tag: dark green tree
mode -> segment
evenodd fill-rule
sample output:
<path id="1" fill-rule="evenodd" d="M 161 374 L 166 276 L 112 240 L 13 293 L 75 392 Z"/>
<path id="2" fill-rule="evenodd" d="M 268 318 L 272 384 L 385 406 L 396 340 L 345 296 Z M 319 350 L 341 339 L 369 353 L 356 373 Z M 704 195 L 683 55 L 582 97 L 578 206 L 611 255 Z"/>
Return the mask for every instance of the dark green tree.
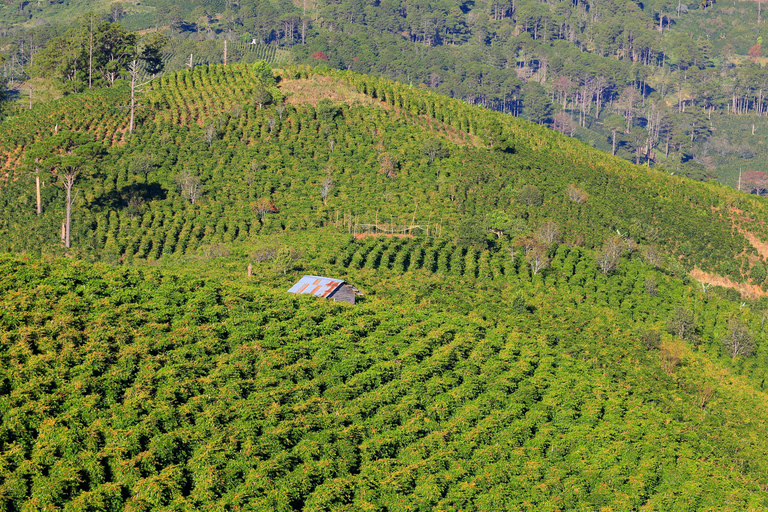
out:
<path id="1" fill-rule="evenodd" d="M 253 98 L 254 102 L 258 105 L 260 109 L 273 101 L 273 97 L 269 90 L 264 86 L 260 84 L 257 84 L 254 89 L 253 94 Z"/>
<path id="2" fill-rule="evenodd" d="M 335 117 L 339 114 L 340 110 L 338 106 L 333 104 L 331 100 L 327 98 L 321 98 L 317 104 L 316 110 L 317 118 L 324 123 L 328 123 L 332 122 Z"/>
<path id="3" fill-rule="evenodd" d="M 517 192 L 516 197 L 516 201 L 527 206 L 540 206 L 543 202 L 543 197 L 541 193 L 538 188 L 534 185 L 525 185 Z"/>
<path id="4" fill-rule="evenodd" d="M 472 247 L 480 249 L 485 249 L 488 245 L 488 239 L 482 225 L 481 220 L 471 215 L 465 215 L 462 219 L 457 230 L 457 237 L 456 241 L 459 246 L 468 247 Z"/>
<path id="5" fill-rule="evenodd" d="M 148 74 L 155 75 L 163 71 L 164 67 L 162 56 L 162 50 L 167 44 L 169 40 L 166 36 L 159 32 L 153 32 L 142 39 L 140 47 L 139 59 L 144 62 Z"/>
<path id="6" fill-rule="evenodd" d="M 437 159 L 443 158 L 447 155 L 447 151 L 444 146 L 441 140 L 435 137 L 431 137 L 423 142 L 421 151 L 424 156 L 428 157 L 430 165 Z"/>
<path id="7" fill-rule="evenodd" d="M 523 111 L 525 115 L 529 120 L 538 124 L 544 124 L 551 120 L 552 110 L 552 106 L 550 98 L 543 86 L 539 83 L 534 81 L 529 81 L 522 87 L 523 101 Z"/>
<path id="8" fill-rule="evenodd" d="M 522 219 L 511 217 L 505 212 L 501 210 L 494 210 L 486 217 L 486 229 L 491 233 L 495 234 L 497 238 L 501 238 L 506 235 L 522 232 L 525 228 L 525 223 Z"/>
<path id="9" fill-rule="evenodd" d="M 136 35 L 126 31 L 117 23 L 100 22 L 96 23 L 91 14 L 74 27 L 70 29 L 62 36 L 54 38 L 36 55 L 30 70 L 31 75 L 47 78 L 53 78 L 63 92 L 77 92 L 91 86 L 113 85 L 116 80 L 120 78 L 127 69 L 128 64 L 136 54 Z"/>
<path id="10" fill-rule="evenodd" d="M 259 81 L 266 87 L 270 87 L 275 85 L 276 81 L 271 67 L 267 62 L 262 60 L 257 62 L 253 66 L 253 70 L 254 74 Z"/>

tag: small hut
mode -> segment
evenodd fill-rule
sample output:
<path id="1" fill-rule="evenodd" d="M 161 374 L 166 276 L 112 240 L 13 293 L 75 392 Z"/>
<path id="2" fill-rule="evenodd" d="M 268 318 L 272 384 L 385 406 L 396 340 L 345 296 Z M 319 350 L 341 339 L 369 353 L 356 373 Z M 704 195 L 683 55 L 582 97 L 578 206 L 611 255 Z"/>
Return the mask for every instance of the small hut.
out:
<path id="1" fill-rule="evenodd" d="M 358 289 L 342 280 L 310 275 L 305 275 L 287 291 L 291 293 L 302 294 L 310 294 L 316 296 L 338 301 L 345 301 L 354 305 L 356 297 L 364 295 Z"/>

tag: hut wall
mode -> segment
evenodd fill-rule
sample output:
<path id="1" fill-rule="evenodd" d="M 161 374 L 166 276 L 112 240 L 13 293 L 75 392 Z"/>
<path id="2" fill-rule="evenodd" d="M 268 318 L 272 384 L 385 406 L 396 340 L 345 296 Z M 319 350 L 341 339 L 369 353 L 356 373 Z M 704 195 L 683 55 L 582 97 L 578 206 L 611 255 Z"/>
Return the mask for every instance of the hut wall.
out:
<path id="1" fill-rule="evenodd" d="M 355 304 L 355 299 L 356 295 L 354 289 L 349 285 L 345 283 L 338 288 L 335 292 L 331 294 L 328 298 L 338 301 L 345 301 L 351 304 Z"/>

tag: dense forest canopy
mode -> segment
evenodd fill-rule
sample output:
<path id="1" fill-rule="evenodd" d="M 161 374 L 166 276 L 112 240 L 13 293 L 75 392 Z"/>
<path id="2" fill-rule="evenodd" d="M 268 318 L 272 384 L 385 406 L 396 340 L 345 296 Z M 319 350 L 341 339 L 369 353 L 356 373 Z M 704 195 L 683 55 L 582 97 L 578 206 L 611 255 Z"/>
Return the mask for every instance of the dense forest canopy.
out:
<path id="1" fill-rule="evenodd" d="M 542 2 L 535 0 L 476 2 L 280 2 L 189 2 L 182 6 L 153 0 L 140 5 L 116 4 L 102 7 L 104 23 L 118 22 L 132 29 L 159 30 L 171 39 L 158 61 L 174 69 L 193 64 L 268 58 L 310 63 L 326 60 L 332 67 L 376 74 L 414 85 L 422 85 L 458 98 L 545 124 L 626 159 L 657 166 L 701 180 L 714 179 L 758 193 L 761 188 L 738 178 L 739 169 L 763 172 L 768 156 L 759 141 L 768 125 L 765 121 L 767 73 L 763 66 L 761 3 L 740 1 L 684 3 L 661 1 Z M 72 1 L 69 5 L 22 3 L 15 10 L 5 6 L 0 13 L 5 25 L 5 52 L 12 62 L 4 64 L 4 75 L 14 80 L 37 76 L 50 76 L 51 63 L 35 68 L 32 55 L 53 43 L 59 50 L 48 50 L 67 59 L 53 76 L 62 81 L 61 90 L 78 90 L 85 79 L 73 76 L 74 54 L 61 47 L 88 49 L 94 24 L 87 21 L 92 6 Z M 55 24 L 64 12 L 83 14 L 71 30 Z M 145 44 L 158 56 L 162 48 L 149 35 Z M 87 68 L 80 57 L 80 75 Z M 164 66 L 156 65 L 151 72 L 160 72 Z M 120 58 L 109 58 L 113 66 Z"/>

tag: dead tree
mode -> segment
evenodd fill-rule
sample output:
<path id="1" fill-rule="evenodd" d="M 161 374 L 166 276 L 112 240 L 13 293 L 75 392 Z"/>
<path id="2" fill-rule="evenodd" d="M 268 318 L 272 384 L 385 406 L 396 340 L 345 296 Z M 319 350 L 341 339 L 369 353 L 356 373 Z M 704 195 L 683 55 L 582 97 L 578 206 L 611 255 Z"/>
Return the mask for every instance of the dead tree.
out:
<path id="1" fill-rule="evenodd" d="M 192 204 L 195 204 L 202 192 L 200 179 L 196 174 L 189 171 L 185 171 L 176 178 L 176 182 L 179 188 L 181 195 L 187 197 Z"/>
<path id="2" fill-rule="evenodd" d="M 604 244 L 603 247 L 596 257 L 599 268 L 604 275 L 608 275 L 615 270 L 624 251 L 624 244 L 623 240 L 617 237 L 609 238 Z"/>
<path id="3" fill-rule="evenodd" d="M 31 175 L 35 177 L 36 199 L 36 213 L 38 217 L 42 213 L 41 190 L 41 172 L 50 170 L 51 163 L 44 162 L 49 155 L 47 148 L 41 147 L 43 143 L 38 143 L 30 146 L 27 151 L 25 165 Z"/>
<path id="4" fill-rule="evenodd" d="M 66 193 L 66 206 L 65 229 L 65 248 L 71 248 L 71 213 L 72 207 L 77 197 L 79 191 L 72 195 L 73 188 L 79 174 L 79 170 L 75 167 L 67 167 L 62 176 L 63 183 Z"/>
<path id="5" fill-rule="evenodd" d="M 551 262 L 551 258 L 548 256 L 546 247 L 537 243 L 535 243 L 526 247 L 526 259 L 531 269 L 532 276 L 534 276 L 544 269 L 548 268 Z"/>
<path id="6" fill-rule="evenodd" d="M 133 134 L 135 114 L 136 94 L 137 93 L 143 92 L 142 87 L 150 82 L 151 80 L 146 81 L 142 83 L 137 83 L 139 72 L 138 60 L 133 60 L 129 65 L 129 70 L 131 79 L 130 86 L 131 91 L 130 106 L 129 134 Z"/>
<path id="7" fill-rule="evenodd" d="M 42 212 L 41 195 L 40 169 L 39 164 L 39 159 L 36 159 L 36 163 L 34 172 L 36 183 L 36 212 L 37 216 L 40 216 Z"/>
<path id="8" fill-rule="evenodd" d="M 733 318 L 728 321 L 728 330 L 723 339 L 723 344 L 731 358 L 735 358 L 741 356 L 751 356 L 755 351 L 756 345 L 746 325 L 738 319 Z"/>
<path id="9" fill-rule="evenodd" d="M 558 241 L 560 236 L 560 230 L 556 223 L 550 220 L 544 222 L 534 234 L 534 238 L 541 243 L 546 245 L 554 243 Z"/>
<path id="10" fill-rule="evenodd" d="M 334 185 L 334 183 L 330 175 L 327 175 L 321 183 L 321 190 L 320 188 L 321 195 L 324 205 L 327 205 L 327 200 Z"/>
<path id="11" fill-rule="evenodd" d="M 268 213 L 275 213 L 277 210 L 271 198 L 267 197 L 262 197 L 252 204 L 252 208 L 254 212 L 258 215 L 260 224 L 264 225 L 267 212 Z"/>

